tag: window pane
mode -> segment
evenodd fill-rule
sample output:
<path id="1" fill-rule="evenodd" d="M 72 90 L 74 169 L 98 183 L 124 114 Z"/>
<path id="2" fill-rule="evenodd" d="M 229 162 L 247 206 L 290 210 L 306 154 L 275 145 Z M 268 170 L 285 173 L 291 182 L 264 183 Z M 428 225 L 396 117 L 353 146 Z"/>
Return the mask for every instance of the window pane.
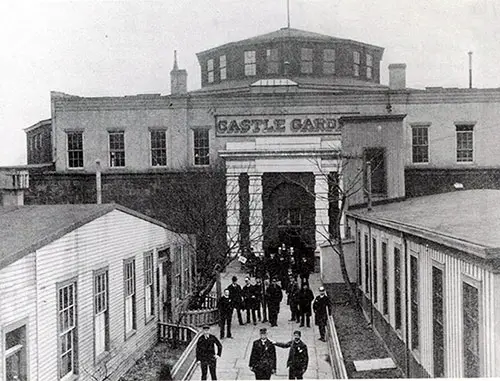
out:
<path id="1" fill-rule="evenodd" d="M 427 163 L 429 159 L 428 156 L 428 126 L 418 126 L 416 127 L 412 127 L 412 161 L 415 163 Z"/>
<path id="2" fill-rule="evenodd" d="M 110 163 L 111 167 L 125 167 L 125 151 L 124 136 L 124 132 L 114 132 L 109 134 L 109 141 Z"/>
<path id="3" fill-rule="evenodd" d="M 301 73 L 305 73 L 307 74 L 312 73 L 313 65 L 312 67 L 313 50 L 310 48 L 301 48 Z"/>
<path id="4" fill-rule="evenodd" d="M 464 358 L 464 376 L 468 378 L 471 377 L 480 377 L 480 360 L 479 337 L 479 292 L 477 288 L 463 281 L 463 336 Z"/>
<path id="5" fill-rule="evenodd" d="M 154 130 L 150 132 L 151 146 L 151 166 L 166 166 L 167 164 L 166 136 L 166 130 Z"/>
<path id="6" fill-rule="evenodd" d="M 209 148 L 209 130 L 194 130 L 194 165 L 210 165 Z"/>
<path id="7" fill-rule="evenodd" d="M 73 168 L 83 168 L 83 132 L 67 132 L 67 140 L 68 162 L 68 167 Z"/>

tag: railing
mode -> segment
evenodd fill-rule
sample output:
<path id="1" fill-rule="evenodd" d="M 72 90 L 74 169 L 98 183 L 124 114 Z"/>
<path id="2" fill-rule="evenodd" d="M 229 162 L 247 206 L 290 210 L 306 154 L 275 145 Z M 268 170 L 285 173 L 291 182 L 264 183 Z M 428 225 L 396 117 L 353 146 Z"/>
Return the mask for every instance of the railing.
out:
<path id="1" fill-rule="evenodd" d="M 217 299 L 214 293 L 206 296 L 204 300 L 201 303 L 201 308 L 194 310 L 186 310 L 182 311 L 180 319 L 180 324 L 187 326 L 199 327 L 205 324 L 212 325 L 218 323 L 219 319 L 219 315 L 217 307 Z"/>
<path id="2" fill-rule="evenodd" d="M 196 330 L 190 327 L 180 326 L 185 333 L 184 335 L 185 339 L 190 338 L 190 341 L 187 347 L 184 351 L 179 359 L 175 364 L 171 371 L 172 379 L 178 381 L 183 381 L 189 379 L 196 366 L 196 347 L 198 339 L 203 333 L 202 331 L 197 332 Z M 166 323 L 159 323 L 160 325 L 167 326 L 172 326 L 172 328 L 178 328 L 175 325 Z M 171 332 L 175 332 L 175 329 L 173 330 L 166 329 L 165 332 L 167 333 Z"/>
<path id="3" fill-rule="evenodd" d="M 328 348 L 334 379 L 346 379 L 348 378 L 344 360 L 333 319 L 330 315 L 328 319 L 327 332 L 327 340 Z"/>
<path id="4" fill-rule="evenodd" d="M 187 326 L 183 325 L 179 325 L 172 323 L 168 323 L 158 322 L 158 340 L 164 342 L 176 344 L 187 344 L 191 342 L 193 338 L 198 332 L 194 328 Z"/>
<path id="5" fill-rule="evenodd" d="M 0 189 L 14 190 L 25 189 L 29 188 L 29 175 L 28 171 L 24 170 L 12 170 L 6 171 L 2 170 L 0 173 Z"/>

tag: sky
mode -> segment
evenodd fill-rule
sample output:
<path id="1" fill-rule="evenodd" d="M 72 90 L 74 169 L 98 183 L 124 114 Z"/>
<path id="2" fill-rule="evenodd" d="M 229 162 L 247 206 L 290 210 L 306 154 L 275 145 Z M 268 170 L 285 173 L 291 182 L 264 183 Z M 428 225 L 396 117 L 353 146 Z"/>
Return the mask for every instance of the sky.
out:
<path id="1" fill-rule="evenodd" d="M 23 129 L 50 117 L 50 91 L 58 91 L 81 96 L 118 96 L 151 93 L 170 94 L 170 71 L 173 65 L 173 51 L 178 50 L 179 67 L 188 71 L 188 90 L 200 88 L 200 72 L 196 53 L 222 44 L 277 30 L 287 25 L 286 0 L 211 0 L 115 1 L 97 0 L 55 1 L 39 0 L 25 1 L 3 0 L 0 4 L 0 166 L 26 163 L 25 133 Z M 387 84 L 389 63 L 407 63 L 407 87 L 423 88 L 427 86 L 468 87 L 468 52 L 473 51 L 473 86 L 480 88 L 500 87 L 500 73 L 497 68 L 500 61 L 500 0 L 290 0 L 290 27 L 364 42 L 385 48 L 381 69 L 381 83 Z"/>

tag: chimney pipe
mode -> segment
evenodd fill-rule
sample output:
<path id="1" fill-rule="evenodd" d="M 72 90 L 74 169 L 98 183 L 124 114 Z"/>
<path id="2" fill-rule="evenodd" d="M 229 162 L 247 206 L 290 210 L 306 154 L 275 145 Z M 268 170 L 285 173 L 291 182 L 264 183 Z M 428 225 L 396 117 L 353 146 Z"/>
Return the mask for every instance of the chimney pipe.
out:
<path id="1" fill-rule="evenodd" d="M 183 95 L 187 93 L 187 71 L 183 69 L 179 69 L 178 65 L 177 56 L 177 52 L 178 51 L 174 50 L 174 63 L 173 68 L 170 73 L 171 81 L 171 95 Z"/>
<path id="2" fill-rule="evenodd" d="M 389 88 L 392 90 L 401 90 L 406 88 L 406 64 L 402 63 L 397 63 L 388 65 L 389 73 Z"/>
<path id="3" fill-rule="evenodd" d="M 469 58 L 469 89 L 472 89 L 472 56 L 473 52 L 471 51 L 468 52 Z"/>
<path id="4" fill-rule="evenodd" d="M 96 194 L 97 204 L 101 204 L 102 202 L 102 192 L 101 173 L 101 169 L 100 160 L 96 160 Z"/>

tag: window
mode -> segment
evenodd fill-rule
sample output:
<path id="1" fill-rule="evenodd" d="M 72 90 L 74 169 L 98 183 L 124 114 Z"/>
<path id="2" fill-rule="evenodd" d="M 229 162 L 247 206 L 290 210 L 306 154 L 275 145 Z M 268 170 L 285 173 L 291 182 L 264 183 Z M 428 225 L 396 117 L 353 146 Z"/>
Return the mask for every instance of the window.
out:
<path id="1" fill-rule="evenodd" d="M 432 266 L 432 311 L 433 353 L 433 363 L 434 377 L 444 377 L 444 306 L 443 271 L 439 268 Z"/>
<path id="2" fill-rule="evenodd" d="M 223 55 L 219 57 L 219 66 L 220 76 L 220 80 L 225 80 L 227 77 L 227 66 L 226 55 Z"/>
<path id="3" fill-rule="evenodd" d="M 274 48 L 275 49 L 267 49 L 266 54 L 267 74 L 278 74 L 279 72 L 279 60 L 278 49 Z"/>
<path id="4" fill-rule="evenodd" d="M 125 149 L 124 136 L 124 132 L 109 132 L 109 139 L 110 167 L 125 167 Z"/>
<path id="5" fill-rule="evenodd" d="M 174 248 L 174 260 L 175 286 L 174 284 L 175 290 L 175 297 L 179 299 L 181 299 L 183 295 L 182 284 L 182 263 L 181 250 L 180 246 Z"/>
<path id="6" fill-rule="evenodd" d="M 378 303 L 378 278 L 377 257 L 377 242 L 376 238 L 372 238 L 372 246 L 373 276 L 373 299 L 374 303 Z"/>
<path id="7" fill-rule="evenodd" d="M 4 343 L 5 353 L 4 351 L 6 381 L 25 381 L 28 379 L 27 364 L 27 343 L 26 326 L 23 325 L 15 329 L 10 330 L 5 333 L 5 339 Z"/>
<path id="8" fill-rule="evenodd" d="M 368 234 L 365 234 L 364 239 L 364 245 L 365 253 L 364 257 L 365 265 L 365 292 L 369 294 L 370 288 L 369 290 L 370 280 L 370 276 L 369 255 L 369 241 Z"/>
<path id="9" fill-rule="evenodd" d="M 361 232 L 357 230 L 357 256 L 358 262 L 357 271 L 358 287 L 361 287 L 362 285 L 362 250 L 361 243 L 362 245 L 361 238 Z"/>
<path id="10" fill-rule="evenodd" d="M 58 288 L 58 343 L 59 341 L 58 349 L 59 377 L 62 378 L 67 375 L 73 374 L 77 374 L 77 324 L 76 315 L 77 311 L 76 298 L 76 282 L 72 282 Z"/>
<path id="11" fill-rule="evenodd" d="M 301 73 L 308 74 L 312 73 L 313 71 L 313 65 L 312 67 L 313 59 L 313 50 L 310 48 L 301 48 Z"/>
<path id="12" fill-rule="evenodd" d="M 369 161 L 371 164 L 371 190 L 373 195 L 381 196 L 385 196 L 387 193 L 386 168 L 385 161 L 385 148 L 381 147 L 369 147 L 364 149 L 363 153 L 364 155 L 364 161 L 365 163 Z M 367 189 L 367 179 L 369 174 L 365 172 L 364 180 L 365 184 L 365 189 Z"/>
<path id="13" fill-rule="evenodd" d="M 67 140 L 68 162 L 68 168 L 83 168 L 83 132 L 67 132 Z"/>
<path id="14" fill-rule="evenodd" d="M 372 79 L 373 75 L 373 56 L 370 54 L 366 54 L 366 78 L 368 79 Z"/>
<path id="15" fill-rule="evenodd" d="M 456 137 L 457 149 L 456 153 L 457 157 L 457 162 L 473 162 L 473 125 L 456 125 Z"/>
<path id="16" fill-rule="evenodd" d="M 101 270 L 94 273 L 94 316 L 95 352 L 95 358 L 97 359 L 101 355 L 109 350 L 109 320 L 108 289 L 108 270 Z"/>
<path id="17" fill-rule="evenodd" d="M 166 137 L 166 130 L 150 130 L 151 150 L 151 166 L 167 166 L 167 160 Z"/>
<path id="18" fill-rule="evenodd" d="M 209 59 L 208 61 L 207 59 L 207 71 L 208 75 L 207 77 L 208 83 L 213 83 L 214 81 L 214 61 L 213 59 Z"/>
<path id="19" fill-rule="evenodd" d="M 245 51 L 244 54 L 244 65 L 245 75 L 248 76 L 252 76 L 256 75 L 256 56 L 255 51 Z"/>
<path id="20" fill-rule="evenodd" d="M 480 340 L 479 323 L 479 292 L 477 288 L 464 281 L 463 284 L 462 290 L 463 294 L 463 346 L 464 378 L 480 377 L 480 351 L 479 344 Z"/>
<path id="21" fill-rule="evenodd" d="M 335 49 L 324 49 L 323 52 L 323 74 L 335 74 Z"/>
<path id="22" fill-rule="evenodd" d="M 388 259 L 387 248 L 387 243 L 382 241 L 382 262 L 383 284 L 382 282 L 383 290 L 383 314 L 388 316 L 389 310 L 389 281 L 388 283 L 389 277 Z"/>
<path id="23" fill-rule="evenodd" d="M 402 311 L 401 307 L 402 301 L 401 273 L 401 263 L 400 248 L 394 248 L 394 289 L 395 301 L 394 299 L 395 305 L 395 329 L 401 329 L 402 323 Z"/>
<path id="24" fill-rule="evenodd" d="M 279 220 L 278 225 L 280 227 L 301 227 L 301 212 L 300 208 L 278 208 L 278 216 Z"/>
<path id="25" fill-rule="evenodd" d="M 419 275 L 418 258 L 412 255 L 410 258 L 410 291 L 411 303 L 410 307 L 411 311 L 411 347 L 414 351 L 419 348 Z"/>
<path id="26" fill-rule="evenodd" d="M 154 278 L 153 267 L 154 269 L 153 262 L 153 253 L 149 253 L 144 255 L 144 280 L 145 302 L 145 312 L 146 320 L 154 315 Z"/>
<path id="27" fill-rule="evenodd" d="M 412 159 L 413 163 L 429 163 L 428 144 L 428 126 L 412 126 Z"/>
<path id="28" fill-rule="evenodd" d="M 357 77 L 360 75 L 360 53 L 356 51 L 354 51 L 353 54 L 353 75 Z"/>
<path id="29" fill-rule="evenodd" d="M 136 328 L 136 296 L 135 273 L 135 260 L 128 260 L 124 265 L 124 284 L 125 290 L 125 329 L 126 339 Z"/>
<path id="30" fill-rule="evenodd" d="M 194 165 L 210 165 L 209 148 L 209 129 L 199 129 L 194 131 Z"/>

